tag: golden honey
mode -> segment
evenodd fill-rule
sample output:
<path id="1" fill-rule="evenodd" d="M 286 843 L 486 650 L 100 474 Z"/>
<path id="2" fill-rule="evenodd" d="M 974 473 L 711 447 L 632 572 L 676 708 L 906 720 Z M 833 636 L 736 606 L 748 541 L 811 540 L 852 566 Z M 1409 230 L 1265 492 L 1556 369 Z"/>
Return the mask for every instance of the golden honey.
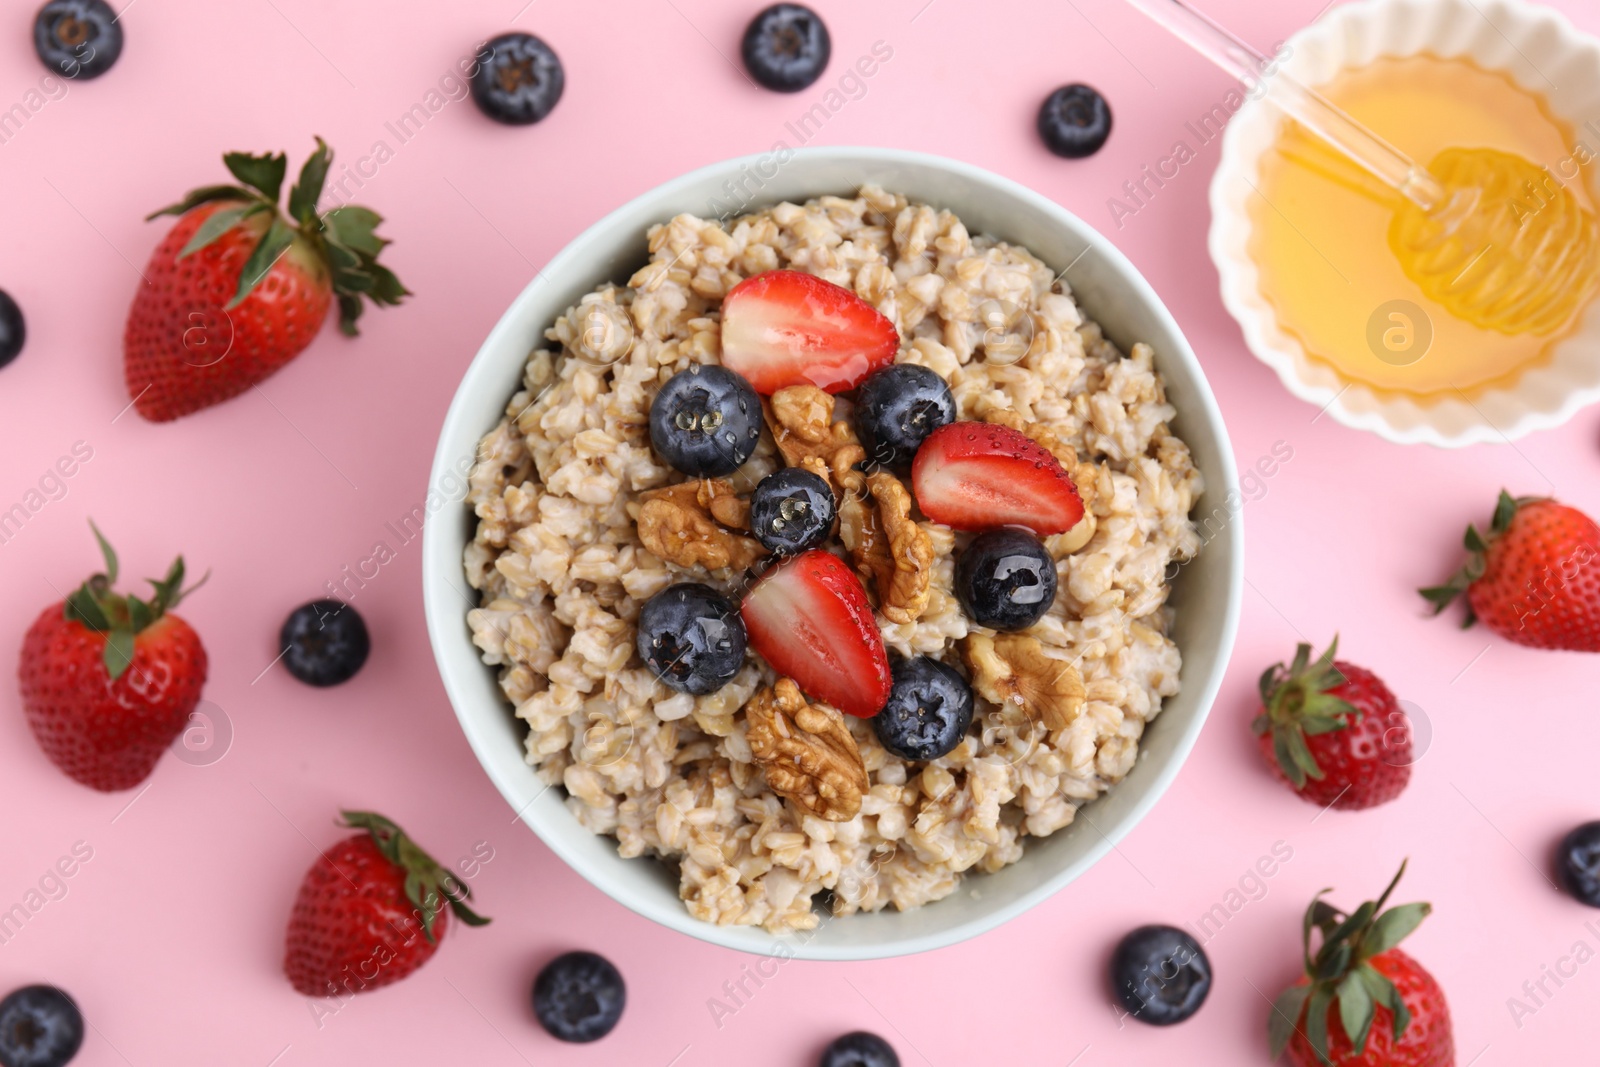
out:
<path id="1" fill-rule="evenodd" d="M 1448 190 L 1477 189 L 1482 195 L 1465 227 L 1442 234 L 1414 206 L 1293 122 L 1285 119 L 1277 145 L 1262 157 L 1260 182 L 1250 202 L 1252 229 L 1250 253 L 1260 270 L 1261 290 L 1284 329 L 1343 378 L 1383 391 L 1424 397 L 1508 385 L 1570 335 L 1600 284 L 1600 237 L 1593 184 L 1600 119 L 1578 131 L 1554 115 L 1542 98 L 1517 86 L 1509 77 L 1462 60 L 1423 55 L 1385 59 L 1342 73 L 1319 91 L 1441 178 Z"/>

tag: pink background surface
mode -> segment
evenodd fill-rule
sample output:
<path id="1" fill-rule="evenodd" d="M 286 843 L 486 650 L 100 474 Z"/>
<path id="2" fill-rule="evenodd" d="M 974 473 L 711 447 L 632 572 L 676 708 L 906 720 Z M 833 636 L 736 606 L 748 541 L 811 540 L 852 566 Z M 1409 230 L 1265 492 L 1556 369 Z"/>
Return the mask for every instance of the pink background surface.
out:
<path id="1" fill-rule="evenodd" d="M 1460 1063 L 1495 1067 L 1591 1058 L 1600 963 L 1589 963 L 1517 1025 L 1506 1002 L 1581 941 L 1600 948 L 1600 915 L 1555 892 L 1545 876 L 1552 843 L 1574 823 L 1597 817 L 1595 659 L 1529 651 L 1425 617 L 1413 588 L 1449 571 L 1466 522 L 1485 519 L 1497 489 L 1553 494 L 1600 514 L 1595 411 L 1519 443 L 1454 452 L 1398 447 L 1344 428 L 1287 395 L 1223 312 L 1204 243 L 1215 143 L 1117 231 L 1105 202 L 1225 94 L 1227 82 L 1115 0 L 888 0 L 870 5 L 818 0 L 834 35 L 835 65 L 817 88 L 792 97 L 756 91 L 730 66 L 750 0 L 452 2 L 142 0 L 127 13 L 128 49 L 113 73 L 51 102 L 0 150 L 0 280 L 29 316 L 29 348 L 0 378 L 0 510 L 11 505 L 80 440 L 94 457 L 0 553 L 5 671 L 29 621 L 96 563 L 86 515 L 114 537 L 130 575 L 158 574 L 178 550 L 212 583 L 183 608 L 212 653 L 208 696 L 232 724 L 232 749 L 209 767 L 165 758 L 143 793 L 105 796 L 74 785 L 40 757 L 8 682 L 0 688 L 0 906 L 9 909 L 78 841 L 94 855 L 0 952 L 0 988 L 50 980 L 78 997 L 91 1025 L 81 1064 L 403 1062 L 811 1065 L 828 1038 L 855 1027 L 884 1033 L 908 1065 L 1264 1063 L 1265 999 L 1295 975 L 1300 911 L 1319 887 L 1347 904 L 1368 898 L 1409 855 L 1403 899 L 1431 899 L 1438 910 L 1407 946 L 1443 981 L 1455 1013 Z M 512 818 L 465 745 L 436 676 L 421 619 L 418 545 L 400 545 L 384 526 L 423 501 L 435 434 L 460 375 L 504 307 L 555 251 L 608 209 L 698 164 L 768 148 L 856 58 L 882 39 L 895 54 L 816 139 L 941 152 L 1022 180 L 1109 232 L 1163 295 L 1207 366 L 1244 469 L 1283 441 L 1294 453 L 1246 508 L 1248 585 L 1238 651 L 1210 725 L 1165 802 L 1093 871 L 1046 904 L 977 941 L 915 958 L 844 966 L 791 962 L 719 1029 L 706 1003 L 751 960 L 657 928 L 601 896 Z M 139 219 L 191 186 L 221 180 L 224 149 L 287 149 L 297 167 L 318 132 L 354 164 L 479 39 L 512 26 L 542 34 L 564 58 L 569 86 L 552 118 L 529 130 L 493 126 L 464 101 L 450 103 L 358 193 L 390 219 L 391 263 L 417 295 L 402 308 L 368 316 L 356 343 L 333 330 L 259 392 L 167 427 L 121 415 L 120 329 L 143 263 L 165 228 Z M 494 856 L 470 883 L 495 926 L 453 933 L 427 969 L 321 1020 L 280 974 L 283 927 L 298 882 L 343 805 L 386 811 L 449 864 L 486 841 Z M 1347 656 L 1375 669 L 1431 722 L 1432 740 L 1403 799 L 1375 813 L 1318 815 L 1267 776 L 1248 733 L 1256 674 L 1305 639 L 1321 645 L 1337 630 Z M 1294 854 L 1207 945 L 1219 979 L 1203 1013 L 1173 1031 L 1119 1023 L 1104 988 L 1103 966 L 1118 935 L 1143 921 L 1193 925 L 1280 842 Z M 398 554 L 356 599 L 376 639 L 372 661 L 351 685 L 315 692 L 269 666 L 281 618 L 385 539 Z M 527 1007 L 530 978 L 551 954 L 578 946 L 604 952 L 628 977 L 631 1006 L 616 1033 L 597 1047 L 564 1047 L 543 1034 Z M 1117 131 L 1102 154 L 1076 164 L 1049 157 L 1030 129 L 1041 96 L 1072 79 L 1096 84 L 1113 102 Z M 26 31 L 36 4 L 7 0 L 0 45 L 0 109 L 20 100 L 42 75 Z M 1207 4 L 1264 48 L 1318 15 L 1322 0 Z M 1592 4 L 1558 2 L 1585 29 L 1600 30 Z"/>

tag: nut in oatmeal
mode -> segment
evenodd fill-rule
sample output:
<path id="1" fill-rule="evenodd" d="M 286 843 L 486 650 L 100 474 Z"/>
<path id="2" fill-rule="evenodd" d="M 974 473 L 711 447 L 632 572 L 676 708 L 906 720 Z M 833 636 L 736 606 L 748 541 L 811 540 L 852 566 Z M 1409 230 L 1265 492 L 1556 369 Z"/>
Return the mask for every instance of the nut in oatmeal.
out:
<path id="1" fill-rule="evenodd" d="M 725 528 L 720 524 L 746 526 L 749 504 L 739 499 L 728 481 L 716 480 L 691 480 L 641 494 L 637 521 L 640 543 L 658 558 L 685 568 L 700 566 L 713 571 L 721 568 L 746 569 L 767 553 L 758 541 Z"/>
<path id="2" fill-rule="evenodd" d="M 859 812 L 869 781 L 858 747 L 840 711 L 826 705 L 808 703 L 793 680 L 780 677 L 774 685 L 759 690 L 745 707 L 748 745 L 773 791 L 796 804 L 807 813 L 835 823 L 850 820 Z"/>
<path id="3" fill-rule="evenodd" d="M 852 468 L 867 457 L 849 421 L 834 419 L 835 398 L 814 385 L 788 386 L 775 392 L 766 406 L 767 422 L 780 452 L 789 466 L 801 466 L 816 472 L 814 460 L 821 461 L 830 475 L 837 491 L 860 492 L 864 476 Z"/>
<path id="4" fill-rule="evenodd" d="M 1038 639 L 1021 634 L 1000 633 L 992 636 L 975 632 L 967 635 L 961 645 L 963 657 L 970 670 L 973 687 L 978 694 L 997 705 L 1020 707 L 1031 719 L 1041 722 L 1051 731 L 1066 729 L 1082 712 L 1086 699 L 1086 692 L 1079 668 L 1072 663 L 1047 655 Z"/>
<path id="5" fill-rule="evenodd" d="M 927 608 L 931 596 L 930 583 L 934 560 L 931 536 L 910 517 L 912 498 L 905 486 L 893 475 L 879 470 L 865 477 L 869 500 L 852 493 L 840 508 L 840 535 L 859 572 L 874 583 L 881 613 L 895 624 L 914 624 Z"/>

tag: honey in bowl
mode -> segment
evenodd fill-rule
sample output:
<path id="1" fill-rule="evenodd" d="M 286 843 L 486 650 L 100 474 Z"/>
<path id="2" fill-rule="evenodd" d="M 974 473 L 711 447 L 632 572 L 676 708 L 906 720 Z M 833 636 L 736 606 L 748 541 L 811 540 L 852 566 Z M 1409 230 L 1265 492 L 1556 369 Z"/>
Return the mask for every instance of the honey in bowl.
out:
<path id="1" fill-rule="evenodd" d="M 1379 390 L 1419 396 L 1476 392 L 1512 382 L 1572 332 L 1600 282 L 1592 150 L 1539 98 L 1500 73 L 1481 69 L 1464 58 L 1383 57 L 1368 65 L 1345 71 L 1318 91 L 1413 158 L 1424 162 L 1450 193 L 1463 194 L 1454 219 L 1448 207 L 1431 218 L 1297 124 L 1285 119 L 1277 145 L 1262 157 L 1259 195 L 1251 197 L 1251 255 L 1259 268 L 1261 290 L 1283 328 L 1297 338 L 1310 356 L 1331 366 L 1341 377 Z"/>

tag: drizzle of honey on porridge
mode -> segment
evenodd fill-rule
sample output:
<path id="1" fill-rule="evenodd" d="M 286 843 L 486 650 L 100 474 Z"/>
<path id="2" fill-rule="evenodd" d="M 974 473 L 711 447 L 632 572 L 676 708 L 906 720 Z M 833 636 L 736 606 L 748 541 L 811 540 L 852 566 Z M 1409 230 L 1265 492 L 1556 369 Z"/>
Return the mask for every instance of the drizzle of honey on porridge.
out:
<path id="1" fill-rule="evenodd" d="M 1319 91 L 1441 177 L 1499 173 L 1500 210 L 1516 231 L 1541 245 L 1533 263 L 1564 262 L 1567 281 L 1550 291 L 1551 270 L 1521 269 L 1513 258 L 1501 277 L 1513 300 L 1531 293 L 1540 304 L 1537 317 L 1494 314 L 1485 306 L 1454 314 L 1407 275 L 1390 234 L 1407 202 L 1297 125 L 1285 119 L 1276 146 L 1262 157 L 1259 195 L 1251 196 L 1251 257 L 1259 267 L 1261 291 L 1283 328 L 1341 377 L 1384 391 L 1425 397 L 1459 391 L 1469 395 L 1512 382 L 1572 333 L 1594 294 L 1600 267 L 1594 190 L 1595 152 L 1600 149 L 1600 118 L 1577 132 L 1553 114 L 1543 99 L 1519 87 L 1505 74 L 1484 70 L 1466 60 L 1422 55 L 1382 59 L 1339 75 Z M 1464 278 L 1494 262 L 1463 263 Z"/>

